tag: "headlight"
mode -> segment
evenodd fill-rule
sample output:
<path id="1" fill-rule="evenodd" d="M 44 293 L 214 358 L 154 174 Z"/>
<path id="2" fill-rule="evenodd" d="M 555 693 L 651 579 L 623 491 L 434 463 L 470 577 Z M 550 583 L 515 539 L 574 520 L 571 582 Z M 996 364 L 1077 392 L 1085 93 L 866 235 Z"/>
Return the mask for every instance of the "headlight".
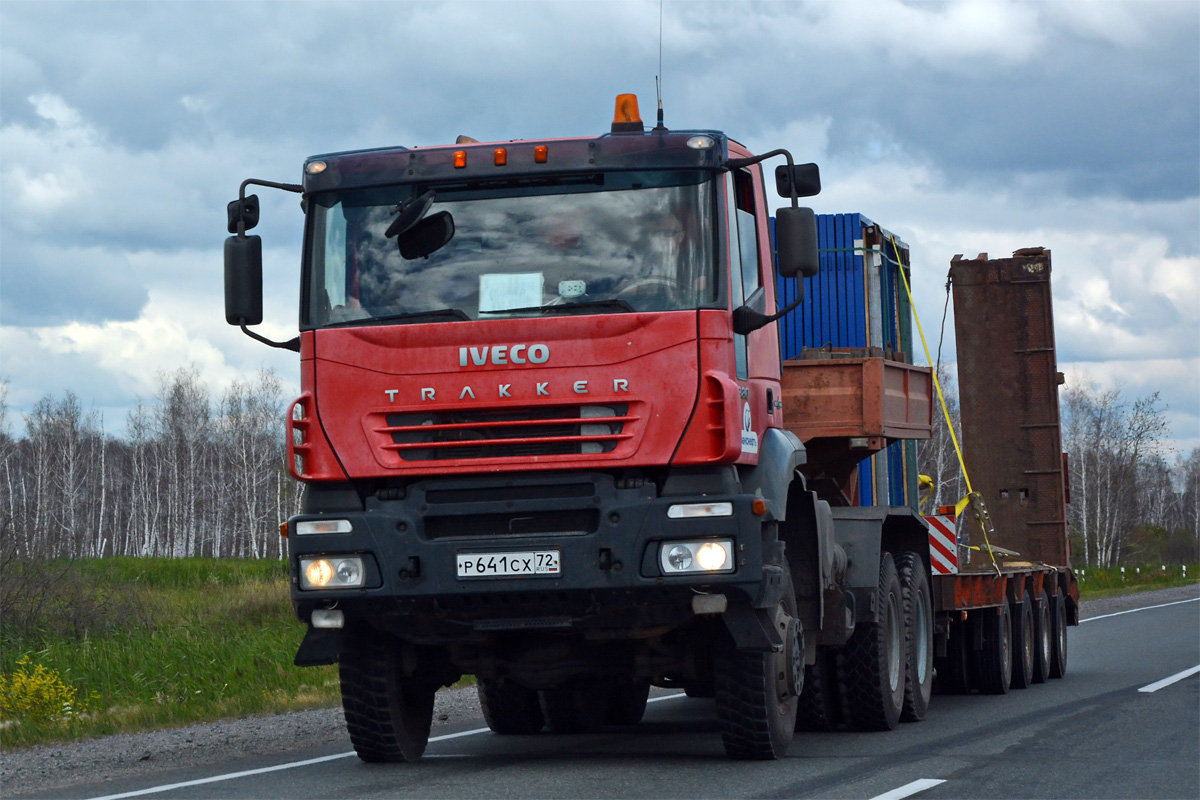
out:
<path id="1" fill-rule="evenodd" d="M 660 565 L 664 574 L 732 572 L 734 568 L 732 539 L 689 542 L 667 542 L 660 545 Z"/>
<path id="2" fill-rule="evenodd" d="M 363 586 L 365 573 L 362 558 L 351 556 L 330 556 L 318 558 L 300 559 L 300 586 L 301 590 L 355 588 Z"/>

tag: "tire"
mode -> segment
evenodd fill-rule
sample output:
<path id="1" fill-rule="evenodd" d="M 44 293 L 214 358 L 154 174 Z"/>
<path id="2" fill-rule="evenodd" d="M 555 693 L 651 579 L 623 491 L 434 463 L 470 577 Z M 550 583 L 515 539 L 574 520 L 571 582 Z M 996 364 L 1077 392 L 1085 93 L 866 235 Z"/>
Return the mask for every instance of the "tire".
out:
<path id="1" fill-rule="evenodd" d="M 920 721 L 927 711 L 932 693 L 934 648 L 933 643 L 933 620 L 931 591 L 923 560 L 914 552 L 901 553 L 896 565 L 903 594 L 903 607 L 905 627 L 905 649 L 907 658 L 901 721 L 907 722 Z"/>
<path id="2" fill-rule="evenodd" d="M 503 735 L 529 735 L 541 731 L 545 723 L 537 692 L 503 678 L 498 679 L 478 678 L 477 688 L 482 714 L 487 725 L 493 732 Z"/>
<path id="3" fill-rule="evenodd" d="M 603 726 L 608 710 L 609 686 L 599 681 L 581 682 L 539 692 L 540 707 L 549 729 L 556 734 L 577 734 L 597 732 Z"/>
<path id="4" fill-rule="evenodd" d="M 684 687 L 685 695 L 689 698 L 702 698 L 700 699 L 713 698 L 715 695 L 715 687 L 713 681 L 697 681 L 687 683 Z"/>
<path id="5" fill-rule="evenodd" d="M 635 681 L 617 680 L 611 685 L 605 721 L 607 724 L 624 726 L 635 725 L 641 721 L 646 709 L 650 685 L 648 681 L 642 680 Z"/>
<path id="6" fill-rule="evenodd" d="M 839 654 L 837 668 L 843 715 L 848 727 L 855 730 L 891 730 L 897 726 L 903 708 L 905 680 L 905 665 L 903 595 L 892 554 L 882 553 L 875 607 L 880 609 L 880 619 L 874 622 L 858 624 L 853 634 Z"/>
<path id="7" fill-rule="evenodd" d="M 726 753 L 730 758 L 748 760 L 778 759 L 785 755 L 794 735 L 798 698 L 787 689 L 788 660 L 799 650 L 800 663 L 791 665 L 803 674 L 803 646 L 795 641 L 789 644 L 788 639 L 800 636 L 796 600 L 790 578 L 786 577 L 782 601 L 773 616 L 784 639 L 783 653 L 742 652 L 737 650 L 731 636 L 725 631 L 714 649 L 713 661 L 715 697 L 718 723 Z"/>
<path id="8" fill-rule="evenodd" d="M 1012 629 L 1011 614 L 1008 602 L 1003 602 L 1000 607 L 984 609 L 973 613 L 978 614 L 975 623 L 982 627 L 982 648 L 977 654 L 976 673 L 978 677 L 980 691 L 985 694 L 1004 694 L 1008 692 L 1012 681 Z"/>
<path id="9" fill-rule="evenodd" d="M 1056 679 L 1064 677 L 1066 673 L 1068 649 L 1067 644 L 1067 620 L 1065 599 L 1061 593 L 1056 593 L 1053 597 L 1051 603 L 1051 646 L 1050 677 Z"/>
<path id="10" fill-rule="evenodd" d="M 1052 656 L 1052 637 L 1050 604 L 1047 596 L 1043 588 L 1034 609 L 1034 665 L 1032 682 L 1038 684 L 1046 682 L 1050 675 L 1050 667 Z"/>
<path id="11" fill-rule="evenodd" d="M 1029 594 L 1025 591 L 1021 603 L 1011 608 L 1012 617 L 1012 673 L 1010 687 L 1014 689 L 1026 689 L 1033 683 L 1036 642 L 1034 631 L 1034 617 L 1032 600 Z"/>
<path id="12" fill-rule="evenodd" d="M 946 694 L 969 694 L 977 682 L 973 675 L 972 640 L 972 632 L 970 618 L 966 620 L 953 620 L 950 626 L 946 657 L 937 661 L 937 683 L 939 692 Z"/>
<path id="13" fill-rule="evenodd" d="M 348 733 L 358 757 L 367 762 L 411 762 L 420 759 L 427 745 L 431 724 L 436 684 L 418 677 L 405 677 L 401 674 L 400 645 L 396 639 L 374 633 L 346 633 L 339 659 L 339 674 L 343 707 Z"/>
<path id="14" fill-rule="evenodd" d="M 841 720 L 841 711 L 837 691 L 836 651 L 818 645 L 816 663 L 806 666 L 804 688 L 799 699 L 796 726 L 796 730 L 817 731 L 827 732 L 836 729 Z"/>

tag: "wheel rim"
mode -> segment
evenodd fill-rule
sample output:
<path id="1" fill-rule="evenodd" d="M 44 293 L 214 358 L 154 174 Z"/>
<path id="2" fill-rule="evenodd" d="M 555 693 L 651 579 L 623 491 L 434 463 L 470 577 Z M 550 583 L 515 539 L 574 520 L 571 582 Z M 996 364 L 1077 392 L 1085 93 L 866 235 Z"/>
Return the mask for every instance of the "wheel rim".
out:
<path id="1" fill-rule="evenodd" d="M 917 679 L 919 684 L 925 684 L 929 667 L 929 634 L 928 630 L 929 614 L 926 594 L 917 592 L 917 600 L 915 604 L 915 624 L 917 629 L 915 633 L 916 639 Z"/>
<path id="2" fill-rule="evenodd" d="M 896 599 L 893 595 L 888 598 L 886 619 L 887 628 L 888 660 L 888 680 L 891 691 L 896 692 L 901 682 L 901 627 L 899 623 L 900 617 Z"/>

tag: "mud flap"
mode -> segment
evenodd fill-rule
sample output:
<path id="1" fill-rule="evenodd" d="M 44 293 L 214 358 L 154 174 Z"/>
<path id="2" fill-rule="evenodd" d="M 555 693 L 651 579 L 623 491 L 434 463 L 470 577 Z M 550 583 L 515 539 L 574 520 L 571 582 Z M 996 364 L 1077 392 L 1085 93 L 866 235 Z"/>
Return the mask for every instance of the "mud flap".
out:
<path id="1" fill-rule="evenodd" d="M 744 605 L 731 605 L 721 617 L 733 639 L 737 650 L 745 652 L 776 653 L 783 651 L 784 642 L 781 634 L 775 627 L 772 617 L 773 609 L 767 608 L 754 608 Z"/>
<path id="2" fill-rule="evenodd" d="M 337 629 L 318 629 L 310 626 L 307 631 L 294 659 L 295 666 L 301 667 L 333 664 L 338 662 L 343 630 Z"/>

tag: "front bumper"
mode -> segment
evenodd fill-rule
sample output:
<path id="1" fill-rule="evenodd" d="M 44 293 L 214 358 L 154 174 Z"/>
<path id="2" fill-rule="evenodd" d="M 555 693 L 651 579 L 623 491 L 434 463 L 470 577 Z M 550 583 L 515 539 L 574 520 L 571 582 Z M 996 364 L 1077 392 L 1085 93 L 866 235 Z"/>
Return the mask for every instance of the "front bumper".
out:
<path id="1" fill-rule="evenodd" d="M 764 590 L 763 517 L 754 513 L 752 495 L 656 496 L 653 484 L 618 486 L 611 476 L 599 472 L 548 476 L 427 480 L 371 496 L 362 511 L 317 511 L 290 518 L 289 531 L 305 520 L 346 519 L 351 533 L 290 536 L 293 605 L 301 621 L 309 622 L 313 609 L 336 608 L 343 612 L 347 625 L 365 623 L 393 631 L 414 642 L 449 643 L 475 639 L 500 631 L 545 628 L 574 629 L 596 637 L 637 638 L 660 634 L 693 618 L 692 599 L 697 593 L 725 594 L 730 605 L 759 606 L 771 601 Z M 557 551 L 560 567 L 557 575 L 460 579 L 456 566 L 460 556 L 516 551 Z M 665 574 L 659 557 L 663 542 L 732 539 L 732 571 L 721 573 Z M 302 590 L 298 567 L 300 559 L 319 555 L 360 555 L 366 565 L 367 583 L 362 589 Z M 730 515 L 669 518 L 671 505 L 729 502 Z"/>

